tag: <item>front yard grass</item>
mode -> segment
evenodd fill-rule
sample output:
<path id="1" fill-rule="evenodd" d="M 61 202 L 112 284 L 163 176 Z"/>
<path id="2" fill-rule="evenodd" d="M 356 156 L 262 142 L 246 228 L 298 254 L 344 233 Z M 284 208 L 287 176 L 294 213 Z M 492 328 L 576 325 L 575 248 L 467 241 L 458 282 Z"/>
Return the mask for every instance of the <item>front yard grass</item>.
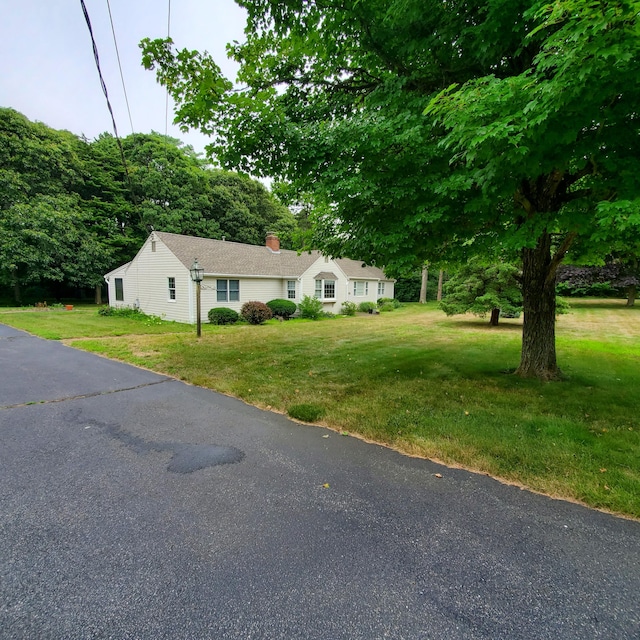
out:
<path id="1" fill-rule="evenodd" d="M 489 329 L 487 321 L 469 316 L 448 318 L 432 304 L 409 305 L 395 312 L 314 322 L 272 322 L 262 326 L 204 326 L 203 338 L 196 340 L 194 328 L 166 323 L 166 327 L 134 327 L 117 318 L 86 319 L 69 311 L 64 327 L 37 329 L 47 318 L 27 327 L 26 314 L 0 315 L 0 321 L 43 335 L 58 332 L 60 337 L 85 337 L 69 341 L 73 346 L 142 366 L 240 398 L 262 408 L 312 416 L 330 428 L 385 444 L 408 454 L 427 457 L 483 473 L 551 495 L 640 519 L 640 420 L 637 413 L 640 382 L 640 309 L 624 307 L 624 301 L 588 301 L 572 301 L 573 312 L 558 319 L 558 359 L 567 379 L 556 384 L 521 379 L 509 374 L 518 364 L 521 335 L 521 320 L 502 320 L 500 326 Z"/>

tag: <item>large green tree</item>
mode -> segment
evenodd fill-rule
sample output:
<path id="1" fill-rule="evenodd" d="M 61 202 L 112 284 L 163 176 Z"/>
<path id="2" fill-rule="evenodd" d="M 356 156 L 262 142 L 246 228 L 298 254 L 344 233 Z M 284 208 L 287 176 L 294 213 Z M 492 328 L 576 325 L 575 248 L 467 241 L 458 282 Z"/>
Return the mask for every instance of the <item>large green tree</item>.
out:
<path id="1" fill-rule="evenodd" d="M 267 231 L 275 231 L 281 234 L 286 243 L 291 237 L 296 223 L 290 211 L 275 200 L 263 185 L 247 176 L 212 168 L 196 155 L 192 148 L 175 139 L 155 133 L 130 135 L 122 141 L 127 168 L 120 161 L 116 141 L 111 135 L 103 135 L 91 145 L 93 157 L 101 158 L 101 167 L 97 173 L 102 195 L 100 200 L 116 217 L 125 242 L 138 248 L 151 229 L 201 237 L 218 238 L 224 236 L 228 240 L 253 244 L 263 244 Z"/>
<path id="2" fill-rule="evenodd" d="M 274 231 L 280 235 L 284 246 L 290 248 L 296 224 L 292 213 L 273 197 L 262 184 L 245 176 L 207 166 L 189 146 L 156 133 L 131 135 L 121 141 L 127 165 L 123 164 L 116 139 L 107 133 L 90 143 L 69 132 L 55 130 L 41 123 L 32 122 L 13 109 L 0 109 L 0 286 L 11 287 L 16 301 L 21 302 L 23 285 L 95 287 L 98 301 L 104 273 L 133 257 L 152 229 L 257 244 L 264 243 L 267 232 Z"/>
<path id="3" fill-rule="evenodd" d="M 333 254 L 358 256 L 400 271 L 433 259 L 462 260 L 466 255 L 517 250 L 522 261 L 525 322 L 519 375 L 551 379 L 559 376 L 555 347 L 555 272 L 577 237 L 584 243 L 622 223 L 637 226 L 640 159 L 637 155 L 640 87 L 639 4 L 636 0 L 558 0 L 552 4 L 534 0 L 238 0 L 248 12 L 246 43 L 230 45 L 230 55 L 240 63 L 239 88 L 223 77 L 216 63 L 205 53 L 173 50 L 171 40 L 143 41 L 143 61 L 171 92 L 178 105 L 177 121 L 212 134 L 212 150 L 225 166 L 285 180 L 295 193 L 311 194 L 315 209 L 315 242 Z"/>
<path id="4" fill-rule="evenodd" d="M 13 287 L 15 302 L 21 302 L 21 285 L 49 282 L 63 282 L 76 286 L 94 286 L 102 283 L 102 275 L 110 265 L 111 250 L 103 241 L 103 234 L 96 233 L 94 218 L 82 196 L 93 199 L 87 192 L 86 181 L 89 175 L 86 163 L 87 143 L 71 133 L 52 129 L 41 123 L 34 123 L 13 109 L 0 109 L 0 284 Z"/>

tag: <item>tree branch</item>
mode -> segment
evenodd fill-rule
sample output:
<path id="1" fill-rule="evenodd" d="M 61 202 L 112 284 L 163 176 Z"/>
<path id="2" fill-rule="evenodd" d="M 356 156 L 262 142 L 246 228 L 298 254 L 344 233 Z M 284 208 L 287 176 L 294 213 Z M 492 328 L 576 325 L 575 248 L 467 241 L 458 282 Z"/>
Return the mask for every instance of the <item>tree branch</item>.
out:
<path id="1" fill-rule="evenodd" d="M 545 285 L 548 285 L 555 280 L 557 269 L 577 236 L 577 232 L 570 232 L 564 239 L 562 243 L 553 256 L 550 264 L 549 271 L 545 280 Z"/>

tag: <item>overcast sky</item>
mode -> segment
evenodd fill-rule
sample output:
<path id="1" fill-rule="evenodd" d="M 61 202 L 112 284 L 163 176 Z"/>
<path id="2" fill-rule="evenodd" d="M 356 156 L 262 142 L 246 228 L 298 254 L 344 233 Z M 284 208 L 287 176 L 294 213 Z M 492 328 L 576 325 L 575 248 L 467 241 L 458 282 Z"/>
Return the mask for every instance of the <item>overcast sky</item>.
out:
<path id="1" fill-rule="evenodd" d="M 91 139 L 106 131 L 112 132 L 111 118 L 101 88 L 92 50 L 90 37 L 79 0 L 0 0 L 0 106 L 14 108 L 33 121 L 40 121 L 56 129 L 65 129 Z M 138 44 L 143 37 L 166 37 L 169 0 L 109 0 L 135 132 L 165 132 L 165 90 L 155 82 L 155 73 L 143 69 Z M 243 40 L 244 11 L 231 0 L 171 0 L 170 33 L 177 47 L 209 51 L 227 76 L 234 79 L 236 66 L 226 58 L 225 44 L 234 40 Z M 119 134 L 124 137 L 131 131 L 109 18 L 107 0 L 85 0 L 100 58 L 100 64 L 116 119 Z M 208 139 L 196 132 L 184 133 L 172 125 L 173 109 L 169 101 L 168 133 L 202 152 Z"/>

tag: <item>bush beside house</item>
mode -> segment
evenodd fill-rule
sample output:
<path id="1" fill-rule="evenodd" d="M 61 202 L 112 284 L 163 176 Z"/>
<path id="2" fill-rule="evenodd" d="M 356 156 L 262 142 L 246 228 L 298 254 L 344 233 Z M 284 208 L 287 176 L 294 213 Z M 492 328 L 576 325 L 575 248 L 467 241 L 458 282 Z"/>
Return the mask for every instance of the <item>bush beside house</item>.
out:
<path id="1" fill-rule="evenodd" d="M 257 301 L 251 301 L 246 303 L 242 306 L 240 314 L 249 324 L 255 325 L 259 325 L 272 318 L 273 316 L 271 309 L 264 303 Z"/>
<path id="2" fill-rule="evenodd" d="M 223 307 L 213 308 L 208 312 L 208 317 L 211 324 L 222 325 L 235 324 L 239 318 L 239 314 L 235 311 L 231 309 Z"/>

